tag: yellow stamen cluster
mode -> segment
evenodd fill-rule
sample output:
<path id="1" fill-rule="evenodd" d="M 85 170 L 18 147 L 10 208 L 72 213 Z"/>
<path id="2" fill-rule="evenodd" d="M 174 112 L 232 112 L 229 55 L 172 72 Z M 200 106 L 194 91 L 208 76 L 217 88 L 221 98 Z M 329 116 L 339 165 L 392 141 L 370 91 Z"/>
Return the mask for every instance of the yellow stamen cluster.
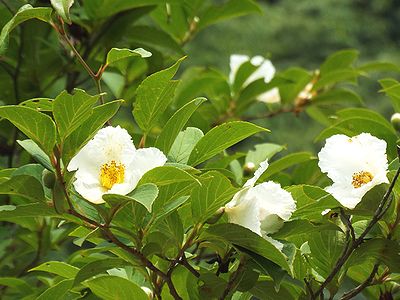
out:
<path id="1" fill-rule="evenodd" d="M 113 160 L 109 163 L 104 164 L 101 166 L 100 173 L 100 181 L 102 186 L 107 189 L 111 189 L 114 184 L 118 183 L 122 183 L 124 180 L 125 166 L 122 164 L 118 164 Z"/>
<path id="2" fill-rule="evenodd" d="M 352 184 L 354 188 L 359 188 L 363 185 L 368 183 L 373 180 L 373 176 L 370 172 L 364 171 L 359 171 L 361 172 L 354 173 L 352 177 Z"/>

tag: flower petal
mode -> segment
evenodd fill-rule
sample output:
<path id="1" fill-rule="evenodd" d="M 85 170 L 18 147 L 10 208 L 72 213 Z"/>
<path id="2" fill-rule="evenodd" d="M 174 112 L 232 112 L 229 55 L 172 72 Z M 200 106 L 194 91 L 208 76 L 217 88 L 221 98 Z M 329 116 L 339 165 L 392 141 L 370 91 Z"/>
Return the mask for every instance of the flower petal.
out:
<path id="1" fill-rule="evenodd" d="M 88 183 L 82 180 L 76 180 L 73 184 L 75 189 L 82 197 L 90 202 L 97 204 L 105 203 L 101 196 L 107 191 L 98 183 Z"/>
<path id="2" fill-rule="evenodd" d="M 152 169 L 157 167 L 162 166 L 166 163 L 167 159 L 163 152 L 156 148 L 151 147 L 149 148 L 145 148 L 136 150 L 132 158 L 131 165 L 137 175 L 139 179 L 147 172 Z"/>
<path id="3" fill-rule="evenodd" d="M 261 94 L 257 96 L 257 100 L 268 104 L 279 103 L 281 100 L 279 92 L 279 89 L 276 87 L 268 91 Z"/>
<path id="4" fill-rule="evenodd" d="M 229 81 L 232 85 L 233 84 L 237 72 L 242 64 L 246 62 L 250 59 L 247 55 L 234 54 L 230 56 L 230 68 Z"/>

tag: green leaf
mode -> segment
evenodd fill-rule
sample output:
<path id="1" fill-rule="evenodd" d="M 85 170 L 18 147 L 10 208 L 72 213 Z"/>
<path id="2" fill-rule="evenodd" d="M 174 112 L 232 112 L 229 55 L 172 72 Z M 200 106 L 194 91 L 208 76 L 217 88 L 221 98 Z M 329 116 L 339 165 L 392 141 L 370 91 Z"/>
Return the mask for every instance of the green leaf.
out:
<path id="1" fill-rule="evenodd" d="M 38 162 L 43 165 L 43 166 L 49 170 L 53 170 L 53 167 L 48 156 L 40 148 L 35 142 L 30 139 L 27 139 L 22 141 L 18 140 L 17 141 L 18 144 L 23 148 Z"/>
<path id="2" fill-rule="evenodd" d="M 46 216 L 54 216 L 52 217 L 58 216 L 58 215 L 53 208 L 48 205 L 44 203 L 34 203 L 32 204 L 18 205 L 14 210 L 10 211 L 0 211 L 0 220 L 4 221 L 7 220 L 11 220 L 15 218 L 37 217 Z"/>
<path id="3" fill-rule="evenodd" d="M 393 109 L 394 107 L 395 112 L 400 112 L 400 84 L 398 81 L 391 78 L 387 78 L 385 79 L 379 80 L 380 85 L 382 86 L 383 90 L 390 99 L 392 103 Z"/>
<path id="4" fill-rule="evenodd" d="M 112 206 L 122 202 L 129 201 L 133 201 L 137 202 L 141 204 L 151 213 L 152 209 L 152 205 L 154 201 L 158 195 L 158 189 L 156 185 L 151 183 L 141 185 L 132 192 L 127 195 L 111 194 L 107 194 L 103 195 L 103 199 Z"/>
<path id="5" fill-rule="evenodd" d="M 345 104 L 350 104 L 357 105 L 362 104 L 362 101 L 360 96 L 354 92 L 350 90 L 346 89 L 333 89 L 335 90 L 330 90 L 321 94 L 319 94 L 314 98 L 312 98 L 312 100 L 311 104 L 316 105 L 320 105 Z"/>
<path id="6" fill-rule="evenodd" d="M 102 299 L 107 300 L 126 300 L 124 299 L 139 300 L 148 299 L 148 297 L 144 291 L 138 286 L 134 283 L 124 278 L 113 276 L 102 276 L 85 282 L 84 285 L 90 288 L 94 294 Z"/>
<path id="7" fill-rule="evenodd" d="M 169 152 L 177 136 L 189 119 L 194 112 L 203 102 L 207 101 L 207 99 L 203 97 L 199 97 L 191 101 L 175 112 L 173 116 L 168 120 L 161 133 L 158 137 L 156 141 L 155 146 L 165 153 Z"/>
<path id="8" fill-rule="evenodd" d="M 122 100 L 117 100 L 95 107 L 93 110 L 93 112 L 89 118 L 85 121 L 73 132 L 67 137 L 64 143 L 63 152 L 63 161 L 66 166 L 71 159 L 93 136 L 107 121 L 113 117 L 118 110 L 121 104 Z"/>
<path id="9" fill-rule="evenodd" d="M 308 161 L 314 158 L 312 154 L 307 152 L 299 152 L 297 153 L 293 153 L 286 156 L 278 160 L 273 162 L 269 165 L 267 169 L 260 178 L 259 181 L 264 181 L 271 176 L 280 172 L 294 165 Z"/>
<path id="10" fill-rule="evenodd" d="M 31 176 L 23 175 L 18 175 L 12 177 L 8 180 L 0 184 L 0 194 L 17 195 L 25 198 L 35 202 L 43 202 L 45 199 L 42 184 L 35 178 Z"/>
<path id="11" fill-rule="evenodd" d="M 151 75 L 144 80 L 137 89 L 137 95 L 133 113 L 136 121 L 142 130 L 147 133 L 155 126 L 159 118 L 169 105 L 173 99 L 174 92 L 177 85 L 177 81 L 172 81 L 171 79 L 175 74 L 180 64 L 184 58 L 182 58 L 169 68 L 158 72 Z"/>
<path id="12" fill-rule="evenodd" d="M 372 61 L 374 62 L 369 62 L 358 67 L 359 70 L 365 72 L 371 73 L 372 72 L 387 72 L 385 71 L 394 72 L 400 72 L 400 68 L 395 64 L 387 62 L 377 61 Z"/>
<path id="13" fill-rule="evenodd" d="M 139 48 L 132 50 L 125 48 L 122 49 L 118 48 L 113 48 L 107 53 L 106 64 L 108 65 L 112 64 L 124 59 L 131 57 L 139 57 L 146 58 L 152 56 L 151 52 L 147 51 L 143 48 Z"/>
<path id="14" fill-rule="evenodd" d="M 10 277 L 0 277 L 0 285 L 2 286 L 6 286 L 17 290 L 21 292 L 22 294 L 27 295 L 31 294 L 33 291 L 32 287 L 25 282 L 24 280 L 16 278 Z"/>
<path id="15" fill-rule="evenodd" d="M 123 267 L 127 265 L 128 264 L 126 261 L 119 258 L 108 258 L 106 259 L 93 261 L 83 266 L 76 275 L 74 281 L 73 286 L 75 286 L 84 281 L 92 277 L 101 273 L 103 273 L 110 269 Z"/>
<path id="16" fill-rule="evenodd" d="M 54 146 L 56 142 L 56 130 L 55 125 L 53 121 L 50 117 L 35 110 L 30 108 L 19 106 L 9 105 L 11 106 L 0 106 L 0 117 L 6 118 L 25 134 L 39 145 L 46 154 L 51 154 Z"/>
<path id="17" fill-rule="evenodd" d="M 188 162 L 189 165 L 195 166 L 201 163 L 240 141 L 256 133 L 264 131 L 265 132 L 269 132 L 269 130 L 247 122 L 237 121 L 226 123 L 213 128 L 202 137 L 195 146 L 190 155 Z"/>
<path id="18" fill-rule="evenodd" d="M 226 2 L 219 6 L 212 5 L 203 13 L 199 16 L 199 22 L 198 26 L 200 30 L 208 26 L 218 22 L 222 20 L 241 16 L 253 13 L 262 13 L 261 8 L 254 2 L 250 0 L 231 0 Z"/>
<path id="19" fill-rule="evenodd" d="M 296 202 L 297 207 L 295 212 L 293 213 L 292 218 L 305 218 L 310 220 L 313 219 L 320 219 L 322 215 L 321 214 L 324 210 L 336 208 L 341 206 L 339 202 L 335 198 L 320 187 L 305 185 L 296 185 L 285 188 L 290 193 Z"/>
<path id="20" fill-rule="evenodd" d="M 262 144 L 258 144 L 254 146 L 255 150 L 249 150 L 247 154 L 245 159 L 245 163 L 252 163 L 256 166 L 254 167 L 257 168 L 261 162 L 265 161 L 266 159 L 270 159 L 277 153 L 285 149 L 285 147 L 280 145 L 268 143 L 264 143 Z"/>
<path id="21" fill-rule="evenodd" d="M 75 267 L 64 262 L 56 261 L 49 261 L 40 265 L 29 270 L 30 272 L 33 271 L 41 271 L 58 275 L 65 278 L 70 279 L 74 277 L 75 277 L 79 270 L 79 268 Z"/>
<path id="22" fill-rule="evenodd" d="M 74 0 L 51 0 L 51 3 L 53 7 L 56 11 L 58 15 L 62 17 L 63 20 L 69 24 L 72 24 L 70 16 L 69 11 L 72 6 L 74 2 Z"/>
<path id="23" fill-rule="evenodd" d="M 237 189 L 232 186 L 228 178 L 215 171 L 211 171 L 201 176 L 200 179 L 202 185 L 194 188 L 191 195 L 192 214 L 196 223 L 201 222 L 206 220 L 214 214 L 219 208 L 224 206 L 228 201 L 232 199 L 233 195 L 237 192 Z"/>
<path id="24" fill-rule="evenodd" d="M 320 67 L 321 77 L 326 75 L 327 74 L 338 70 L 347 68 L 351 66 L 354 61 L 358 58 L 359 53 L 358 51 L 353 49 L 348 49 L 350 50 L 342 50 L 330 55 Z"/>
<path id="25" fill-rule="evenodd" d="M 250 230 L 246 228 L 236 224 L 228 223 L 223 224 L 218 224 L 211 227 L 206 231 L 211 234 L 220 237 L 228 241 L 234 245 L 237 245 L 244 248 L 256 253 L 270 260 L 289 272 L 290 270 L 287 260 L 283 253 L 279 251 L 276 247 L 269 242 Z"/>
<path id="26" fill-rule="evenodd" d="M 30 99 L 22 102 L 18 105 L 29 107 L 37 110 L 38 111 L 42 111 L 46 112 L 54 110 L 53 109 L 53 99 L 47 98 L 33 98 L 35 99 Z"/>
<path id="27" fill-rule="evenodd" d="M 53 103 L 53 114 L 57 125 L 61 140 L 64 141 L 66 137 L 79 127 L 83 122 L 89 118 L 92 112 L 92 106 L 96 103 L 99 98 L 99 95 L 94 96 L 90 96 L 84 91 L 79 89 L 75 89 L 74 94 L 70 94 L 64 90 L 59 96 L 57 96 Z"/>
<path id="28" fill-rule="evenodd" d="M 64 295 L 72 288 L 73 279 L 66 279 L 59 282 L 53 286 L 44 291 L 43 293 L 36 298 L 36 300 L 45 300 L 60 299 L 64 299 Z"/>
<path id="29" fill-rule="evenodd" d="M 52 10 L 51 8 L 43 7 L 33 8 L 30 4 L 26 4 L 20 8 L 14 16 L 3 28 L 0 35 L 0 54 L 4 53 L 8 46 L 8 40 L 10 32 L 17 26 L 21 23 L 30 19 L 37 19 L 45 22 L 50 23 Z"/>
<path id="30" fill-rule="evenodd" d="M 138 186 L 147 183 L 152 183 L 158 186 L 170 185 L 170 184 L 182 182 L 199 182 L 194 177 L 187 172 L 181 169 L 171 166 L 162 166 L 153 169 L 147 172 L 140 180 Z"/>
<path id="31" fill-rule="evenodd" d="M 178 163 L 187 164 L 190 154 L 197 143 L 204 135 L 200 129 L 193 127 L 189 127 L 182 131 L 178 134 L 173 143 L 168 154 L 169 160 Z"/>

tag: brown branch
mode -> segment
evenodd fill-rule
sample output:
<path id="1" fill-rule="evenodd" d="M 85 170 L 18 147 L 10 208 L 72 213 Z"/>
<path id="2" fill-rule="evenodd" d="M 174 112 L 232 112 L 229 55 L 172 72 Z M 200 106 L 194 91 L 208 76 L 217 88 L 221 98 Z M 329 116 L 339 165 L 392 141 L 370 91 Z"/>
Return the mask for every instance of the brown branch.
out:
<path id="1" fill-rule="evenodd" d="M 343 300 L 348 300 L 354 297 L 367 287 L 369 286 L 377 272 L 379 267 L 379 263 L 376 263 L 373 268 L 373 269 L 367 279 L 361 284 L 352 290 L 349 290 L 351 291 L 345 293 L 340 299 Z"/>
<path id="2" fill-rule="evenodd" d="M 240 260 L 240 262 L 236 270 L 233 274 L 231 274 L 230 278 L 219 300 L 224 300 L 235 287 L 236 282 L 242 272 L 243 269 L 245 265 L 245 258 L 243 255 Z"/>

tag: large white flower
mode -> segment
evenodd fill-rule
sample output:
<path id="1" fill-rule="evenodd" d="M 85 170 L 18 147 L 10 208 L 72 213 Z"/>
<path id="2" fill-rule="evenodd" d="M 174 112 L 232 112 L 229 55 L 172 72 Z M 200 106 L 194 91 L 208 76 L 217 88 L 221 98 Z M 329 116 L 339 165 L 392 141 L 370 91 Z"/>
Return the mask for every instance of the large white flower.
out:
<path id="1" fill-rule="evenodd" d="M 271 81 L 274 76 L 276 71 L 273 65 L 270 60 L 266 59 L 261 56 L 255 56 L 250 59 L 250 56 L 244 55 L 234 54 L 230 56 L 230 69 L 229 80 L 232 85 L 237 73 L 241 65 L 249 61 L 254 66 L 258 68 L 246 79 L 243 85 L 244 88 L 251 83 L 259 79 L 264 79 L 264 82 L 267 83 Z M 257 96 L 257 100 L 267 103 L 279 103 L 280 99 L 279 88 L 274 88 Z"/>
<path id="2" fill-rule="evenodd" d="M 263 161 L 260 165 L 259 169 L 255 172 L 254 177 L 248 180 L 240 191 L 235 194 L 233 198 L 225 207 L 229 222 L 238 224 L 249 229 L 273 243 L 277 248 L 282 249 L 282 244 L 272 239 L 267 235 L 278 231 L 283 225 L 284 221 L 289 220 L 296 207 L 295 201 L 290 193 L 281 188 L 280 184 L 269 181 L 254 186 L 256 182 L 268 167 L 267 161 Z"/>
<path id="3" fill-rule="evenodd" d="M 110 126 L 99 130 L 92 140 L 89 141 L 73 158 L 67 167 L 68 171 L 76 171 L 75 176 L 74 186 L 77 192 L 84 198 L 93 203 L 99 204 L 104 202 L 102 195 L 108 193 L 126 195 L 134 189 L 142 176 L 148 171 L 156 167 L 164 165 L 167 159 L 161 151 L 156 148 L 152 148 L 136 149 L 130 136 L 127 131 L 119 126 L 115 127 Z"/>
<path id="4" fill-rule="evenodd" d="M 359 203 L 364 195 L 375 186 L 384 183 L 388 183 L 387 175 L 388 164 L 386 152 L 386 142 L 373 136 L 368 133 L 363 133 L 357 136 L 350 137 L 340 134 L 332 136 L 326 140 L 326 144 L 321 150 L 318 155 L 319 159 L 319 166 L 322 171 L 326 173 L 334 183 L 330 186 L 325 189 L 330 193 L 345 207 L 352 209 Z"/>

